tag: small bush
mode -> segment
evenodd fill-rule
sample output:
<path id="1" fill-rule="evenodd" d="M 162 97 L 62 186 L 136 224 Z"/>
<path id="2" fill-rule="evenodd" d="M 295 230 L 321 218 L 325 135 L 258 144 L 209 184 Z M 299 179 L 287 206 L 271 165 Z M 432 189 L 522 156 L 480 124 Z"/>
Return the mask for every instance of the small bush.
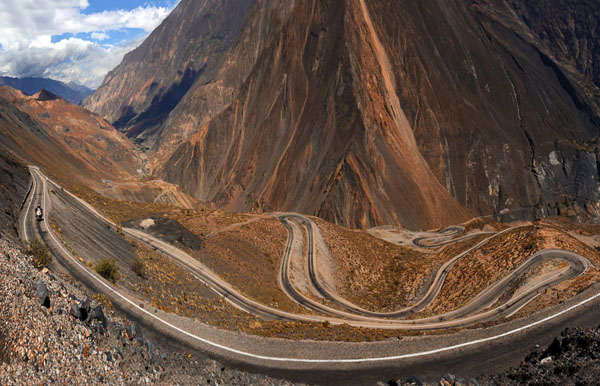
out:
<path id="1" fill-rule="evenodd" d="M 34 257 L 34 263 L 37 269 L 42 269 L 47 267 L 51 263 L 52 259 L 48 245 L 36 239 L 30 242 L 26 251 Z"/>
<path id="2" fill-rule="evenodd" d="M 327 320 L 326 320 L 322 322 L 322 326 L 325 328 L 329 328 L 331 327 L 331 323 Z"/>
<path id="3" fill-rule="evenodd" d="M 100 261 L 95 267 L 96 272 L 103 277 L 113 283 L 115 283 L 119 278 L 118 268 L 114 259 L 108 259 L 108 258 Z"/>
<path id="4" fill-rule="evenodd" d="M 106 309 L 110 310 L 114 310 L 114 307 L 111 301 L 106 295 L 101 293 L 98 293 L 93 296 L 93 299 L 102 304 Z"/>
<path id="5" fill-rule="evenodd" d="M 145 278 L 146 276 L 146 269 L 144 261 L 139 258 L 135 258 L 132 263 L 132 269 L 135 274 L 141 278 Z"/>

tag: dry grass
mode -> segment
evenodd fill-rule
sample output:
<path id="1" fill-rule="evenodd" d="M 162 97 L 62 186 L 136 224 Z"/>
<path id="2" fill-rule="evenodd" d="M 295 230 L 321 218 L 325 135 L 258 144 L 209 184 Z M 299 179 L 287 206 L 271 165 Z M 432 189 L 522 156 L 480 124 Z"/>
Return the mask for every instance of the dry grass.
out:
<path id="1" fill-rule="evenodd" d="M 600 253 L 595 249 L 583 243 L 562 229 L 548 227 L 544 227 L 540 231 L 543 241 L 542 248 L 555 248 L 568 250 L 579 254 L 588 258 L 593 265 L 584 275 L 567 281 L 562 282 L 544 292 L 533 302 L 526 306 L 514 315 L 514 318 L 523 317 L 538 311 L 544 307 L 560 303 L 581 292 L 600 280 L 600 271 L 598 267 L 600 263 Z M 595 229 L 600 229 L 594 225 L 582 225 L 582 228 L 574 228 L 585 232 Z"/>
<path id="2" fill-rule="evenodd" d="M 600 262 L 600 255 L 593 249 L 588 247 L 570 235 L 554 228 L 542 227 L 536 225 L 515 230 L 492 240 L 488 244 L 459 260 L 451 271 L 437 299 L 422 313 L 428 316 L 444 313 L 459 308 L 488 286 L 507 275 L 528 258 L 535 253 L 545 249 L 554 248 L 564 249 L 578 253 L 593 261 Z M 585 287 L 590 285 L 592 278 L 597 277 L 594 269 L 590 269 L 584 276 L 561 283 L 553 288 L 571 288 L 573 291 L 563 293 L 557 297 L 540 296 L 525 308 L 530 312 L 555 304 Z M 523 279 L 521 283 L 532 277 L 531 273 Z M 517 315 L 525 315 L 521 312 Z M 512 292 L 517 289 L 513 287 Z"/>
<path id="3" fill-rule="evenodd" d="M 390 339 L 398 339 L 404 336 L 420 335 L 424 333 L 407 331 L 403 332 L 387 330 L 358 328 L 345 325 L 335 325 L 328 323 L 317 323 L 266 321 L 257 318 L 234 307 L 203 285 L 185 270 L 173 264 L 169 260 L 152 250 L 138 245 L 137 250 L 138 255 L 146 266 L 147 280 L 141 281 L 129 288 L 139 296 L 150 302 L 152 306 L 166 312 L 175 313 L 181 316 L 194 318 L 204 323 L 229 330 L 266 337 L 273 337 L 297 340 L 348 341 L 354 342 L 375 341 Z M 434 332 L 438 334 L 443 332 Z"/>
<path id="4" fill-rule="evenodd" d="M 136 243 L 132 242 L 135 246 L 138 259 L 145 265 L 145 275 L 146 279 L 138 280 L 130 288 L 143 298 L 149 301 L 152 306 L 167 312 L 171 312 L 188 317 L 194 317 L 208 310 L 213 311 L 213 304 L 217 299 L 214 293 L 193 276 L 186 270 L 165 257 L 148 248 Z"/>
<path id="5" fill-rule="evenodd" d="M 286 311 L 300 313 L 307 313 L 308 311 L 291 300 L 280 288 L 277 281 L 279 273 L 281 260 L 287 237 L 287 232 L 281 223 L 273 218 L 261 218 L 256 221 L 239 226 L 233 227 L 215 234 L 205 239 L 203 248 L 199 251 L 188 251 L 195 257 L 206 265 L 234 287 L 250 298 L 263 304 Z"/>
<path id="6" fill-rule="evenodd" d="M 321 230 L 324 239 L 334 258 L 336 266 L 336 277 L 342 279 L 337 287 L 341 296 L 366 309 L 377 311 L 392 311 L 406 306 L 421 295 L 421 290 L 438 268 L 450 258 L 480 241 L 486 236 L 477 237 L 453 244 L 431 253 L 421 252 L 412 248 L 392 244 L 374 237 L 363 231 L 346 229 L 326 222 L 319 219 L 315 219 Z"/>

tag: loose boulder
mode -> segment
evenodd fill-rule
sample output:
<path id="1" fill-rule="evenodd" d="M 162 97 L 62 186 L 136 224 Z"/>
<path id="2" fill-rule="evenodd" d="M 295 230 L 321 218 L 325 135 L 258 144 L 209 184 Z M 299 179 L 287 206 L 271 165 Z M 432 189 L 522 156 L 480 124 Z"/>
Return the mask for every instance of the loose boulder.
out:
<path id="1" fill-rule="evenodd" d="M 142 332 L 141 328 L 137 322 L 133 323 L 129 322 L 126 327 L 125 331 L 128 339 L 131 340 L 135 339 L 138 341 L 143 342 L 144 338 L 143 332 Z"/>
<path id="2" fill-rule="evenodd" d="M 91 320 L 95 320 L 101 323 L 103 328 L 106 329 L 107 327 L 107 319 L 103 311 L 102 306 L 98 305 L 91 310 L 90 317 Z"/>
<path id="3" fill-rule="evenodd" d="M 70 312 L 72 316 L 82 321 L 86 321 L 90 312 L 90 306 L 88 300 L 82 301 L 78 300 L 75 296 L 71 296 L 71 307 Z"/>
<path id="4" fill-rule="evenodd" d="M 36 290 L 36 294 L 40 299 L 41 303 L 44 307 L 49 308 L 51 304 L 50 302 L 48 289 L 41 279 L 37 282 Z"/>

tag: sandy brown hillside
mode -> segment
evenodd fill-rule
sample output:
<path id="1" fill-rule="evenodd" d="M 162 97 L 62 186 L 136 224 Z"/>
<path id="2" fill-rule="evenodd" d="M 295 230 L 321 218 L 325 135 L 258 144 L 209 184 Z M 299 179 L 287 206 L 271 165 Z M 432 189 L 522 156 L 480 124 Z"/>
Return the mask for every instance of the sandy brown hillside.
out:
<path id="1" fill-rule="evenodd" d="M 142 179 L 141 171 L 145 164 L 137 154 L 129 140 L 101 117 L 81 107 L 73 105 L 44 90 L 32 96 L 28 96 L 17 90 L 0 86 L 0 154 L 8 155 L 24 164 L 32 164 L 41 166 L 66 183 L 89 187 L 98 192 L 109 197 L 134 201 L 165 202 L 190 207 L 194 205 L 194 200 L 175 186 L 156 179 Z"/>
<path id="2" fill-rule="evenodd" d="M 149 148 L 153 173 L 180 186 L 199 200 L 214 203 L 229 210 L 293 210 L 316 215 L 349 227 L 397 223 L 412 228 L 430 228 L 463 220 L 473 214 L 508 213 L 522 218 L 562 214 L 581 219 L 599 215 L 597 141 L 600 124 L 597 33 L 598 11 L 593 2 L 546 0 L 536 5 L 526 1 L 480 0 L 367 2 L 362 0 L 254 2 L 251 9 L 233 14 L 229 24 L 209 24 L 200 32 L 191 21 L 202 19 L 218 21 L 226 15 L 229 2 L 183 1 L 169 18 L 110 75 L 85 105 L 115 121 Z M 189 84 L 182 81 L 187 71 L 193 71 L 191 53 L 206 55 L 206 70 Z M 160 101 L 169 86 L 180 93 L 169 104 L 147 105 L 147 100 Z M 158 63 L 169 58 L 182 58 L 179 68 L 157 70 Z M 562 9 L 550 18 L 551 9 Z"/>
<path id="3" fill-rule="evenodd" d="M 81 174 L 93 173 L 95 177 L 131 180 L 137 177 L 138 171 L 142 166 L 141 161 L 135 154 L 132 146 L 126 137 L 116 131 L 114 127 L 102 118 L 78 106 L 73 105 L 47 91 L 43 90 L 32 96 L 28 96 L 16 90 L 5 87 L 0 87 L 0 97 L 12 104 L 22 112 L 33 118 L 46 129 L 46 133 L 66 152 L 84 163 L 87 170 Z M 37 158 L 34 153 L 44 149 L 32 149 L 32 157 Z"/>

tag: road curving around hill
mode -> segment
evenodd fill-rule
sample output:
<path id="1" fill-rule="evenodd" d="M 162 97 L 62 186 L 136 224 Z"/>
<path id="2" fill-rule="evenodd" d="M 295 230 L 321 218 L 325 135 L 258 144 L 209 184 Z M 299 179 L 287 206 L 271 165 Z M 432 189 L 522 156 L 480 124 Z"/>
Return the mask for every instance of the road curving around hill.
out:
<path id="1" fill-rule="evenodd" d="M 42 174 L 39 169 L 32 167 L 33 187 L 24 207 L 21 222 L 25 241 L 38 237 L 49 245 L 58 262 L 78 280 L 95 291 L 105 293 L 117 307 L 138 320 L 143 326 L 169 338 L 169 344 L 192 347 L 204 353 L 255 368 L 271 374 L 279 374 L 293 378 L 293 374 L 311 375 L 307 379 L 323 380 L 322 375 L 330 373 L 333 368 L 341 374 L 354 374 L 365 369 L 383 369 L 392 365 L 423 371 L 448 353 L 461 351 L 461 355 L 472 354 L 491 342 L 504 345 L 509 336 L 518 335 L 530 330 L 543 335 L 555 332 L 553 322 L 573 317 L 573 310 L 586 308 L 600 296 L 595 294 L 572 304 L 565 304 L 553 314 L 540 314 L 541 320 L 508 329 L 498 330 L 491 328 L 476 334 L 456 335 L 451 338 L 435 337 L 419 340 L 420 344 L 407 346 L 383 342 L 359 345 L 325 342 L 297 342 L 248 336 L 215 329 L 192 320 L 154 310 L 134 295 L 127 293 L 103 279 L 75 258 L 54 233 L 48 221 L 51 215 L 56 194 L 48 194 L 50 184 L 60 194 L 68 198 L 75 208 L 69 215 L 82 218 L 88 222 L 109 222 L 89 205 L 65 190 Z M 212 288 L 237 307 L 267 319 L 340 323 L 363 327 L 418 330 L 455 328 L 503 318 L 510 315 L 533 299 L 542 289 L 585 272 L 588 263 L 586 259 L 571 252 L 554 250 L 540 252 L 530 258 L 509 275 L 506 279 L 487 288 L 474 304 L 460 312 L 419 320 L 398 320 L 362 315 L 329 307 L 314 309 L 315 315 L 296 315 L 262 305 L 246 297 L 190 256 L 174 247 L 137 230 L 124 229 L 127 235 L 159 251 L 176 263 L 188 268 L 192 274 Z M 541 262 L 558 258 L 567 262 L 567 267 L 531 290 L 517 295 L 497 308 L 485 308 L 515 278 Z M 39 203 L 45 209 L 44 221 L 35 221 L 32 210 Z M 303 216 L 282 219 L 294 226 L 301 226 Z M 301 304 L 315 302 L 296 291 L 300 295 L 297 299 Z M 290 248 L 286 247 L 282 261 L 289 261 Z M 577 317 L 586 318 L 583 314 L 576 313 Z"/>
<path id="2" fill-rule="evenodd" d="M 561 282 L 581 275 L 587 271 L 589 262 L 586 258 L 575 253 L 556 249 L 543 250 L 531 256 L 508 275 L 487 287 L 462 307 L 450 312 L 430 317 L 406 320 L 398 320 L 421 311 L 435 300 L 443 287 L 446 278 L 455 264 L 466 255 L 484 246 L 490 241 L 523 226 L 509 228 L 493 235 L 457 255 L 442 265 L 437 271 L 433 280 L 425 294 L 411 306 L 391 312 L 376 312 L 363 309 L 329 291 L 316 272 L 318 264 L 315 249 L 314 240 L 319 237 L 316 225 L 308 217 L 297 214 L 283 214 L 278 217 L 288 230 L 287 245 L 283 255 L 280 281 L 283 285 L 284 291 L 291 299 L 308 308 L 339 317 L 361 320 L 380 321 L 384 318 L 391 324 L 400 328 L 435 329 L 464 327 L 472 324 L 501 319 L 512 315 L 536 297 L 540 292 Z M 292 251 L 290 247 L 294 240 L 294 226 L 303 226 L 307 237 L 306 257 L 308 269 L 307 276 L 317 295 L 336 305 L 345 311 L 337 311 L 333 308 L 324 306 L 318 301 L 302 294 L 294 289 L 288 274 L 288 266 Z M 552 260 L 561 260 L 567 263 L 566 267 L 550 278 L 542 281 L 509 299 L 505 303 L 488 310 L 511 286 L 536 266 Z"/>
<path id="3" fill-rule="evenodd" d="M 294 301 L 316 314 L 312 315 L 294 314 L 266 306 L 246 297 L 198 261 L 185 252 L 146 233 L 135 229 L 124 229 L 125 234 L 170 258 L 237 308 L 267 320 L 342 323 L 358 327 L 418 330 L 428 330 L 456 328 L 503 318 L 513 314 L 536 297 L 539 292 L 560 282 L 579 276 L 586 271 L 589 263 L 586 258 L 568 251 L 547 250 L 536 253 L 505 277 L 488 287 L 466 304 L 456 310 L 436 316 L 417 319 L 401 319 L 424 309 L 435 300 L 442 288 L 446 277 L 458 260 L 492 240 L 517 228 L 509 228 L 484 240 L 453 258 L 440 267 L 425 295 L 411 306 L 392 312 L 383 313 L 362 309 L 331 292 L 319 279 L 315 251 L 316 225 L 307 217 L 297 214 L 283 214 L 278 217 L 288 230 L 288 238 L 282 258 L 279 282 L 285 293 Z M 289 277 L 289 265 L 294 239 L 293 227 L 299 225 L 305 228 L 307 236 L 308 275 L 311 285 L 319 295 L 343 310 L 330 306 L 303 294 L 294 288 Z M 31 169 L 34 177 L 33 198 L 27 207 L 27 213 L 36 200 L 44 207 L 46 215 L 44 222 L 48 235 L 55 243 L 59 243 L 46 222 L 52 211 L 45 184 L 50 184 L 72 198 L 81 213 L 89 221 L 98 221 L 115 226 L 86 203 L 64 191 L 61 187 L 43 176 L 39 170 Z M 563 260 L 568 265 L 549 280 L 545 280 L 514 296 L 503 304 L 488 310 L 512 284 L 537 265 L 553 259 Z M 96 275 L 90 270 L 90 275 Z"/>
<path id="4" fill-rule="evenodd" d="M 461 226 L 450 226 L 438 232 L 438 234 L 434 236 L 420 237 L 414 238 L 412 241 L 413 245 L 421 248 L 432 249 L 455 243 L 464 240 L 483 235 L 492 235 L 497 232 L 477 232 L 454 238 L 455 236 L 464 232 L 465 228 Z"/>

